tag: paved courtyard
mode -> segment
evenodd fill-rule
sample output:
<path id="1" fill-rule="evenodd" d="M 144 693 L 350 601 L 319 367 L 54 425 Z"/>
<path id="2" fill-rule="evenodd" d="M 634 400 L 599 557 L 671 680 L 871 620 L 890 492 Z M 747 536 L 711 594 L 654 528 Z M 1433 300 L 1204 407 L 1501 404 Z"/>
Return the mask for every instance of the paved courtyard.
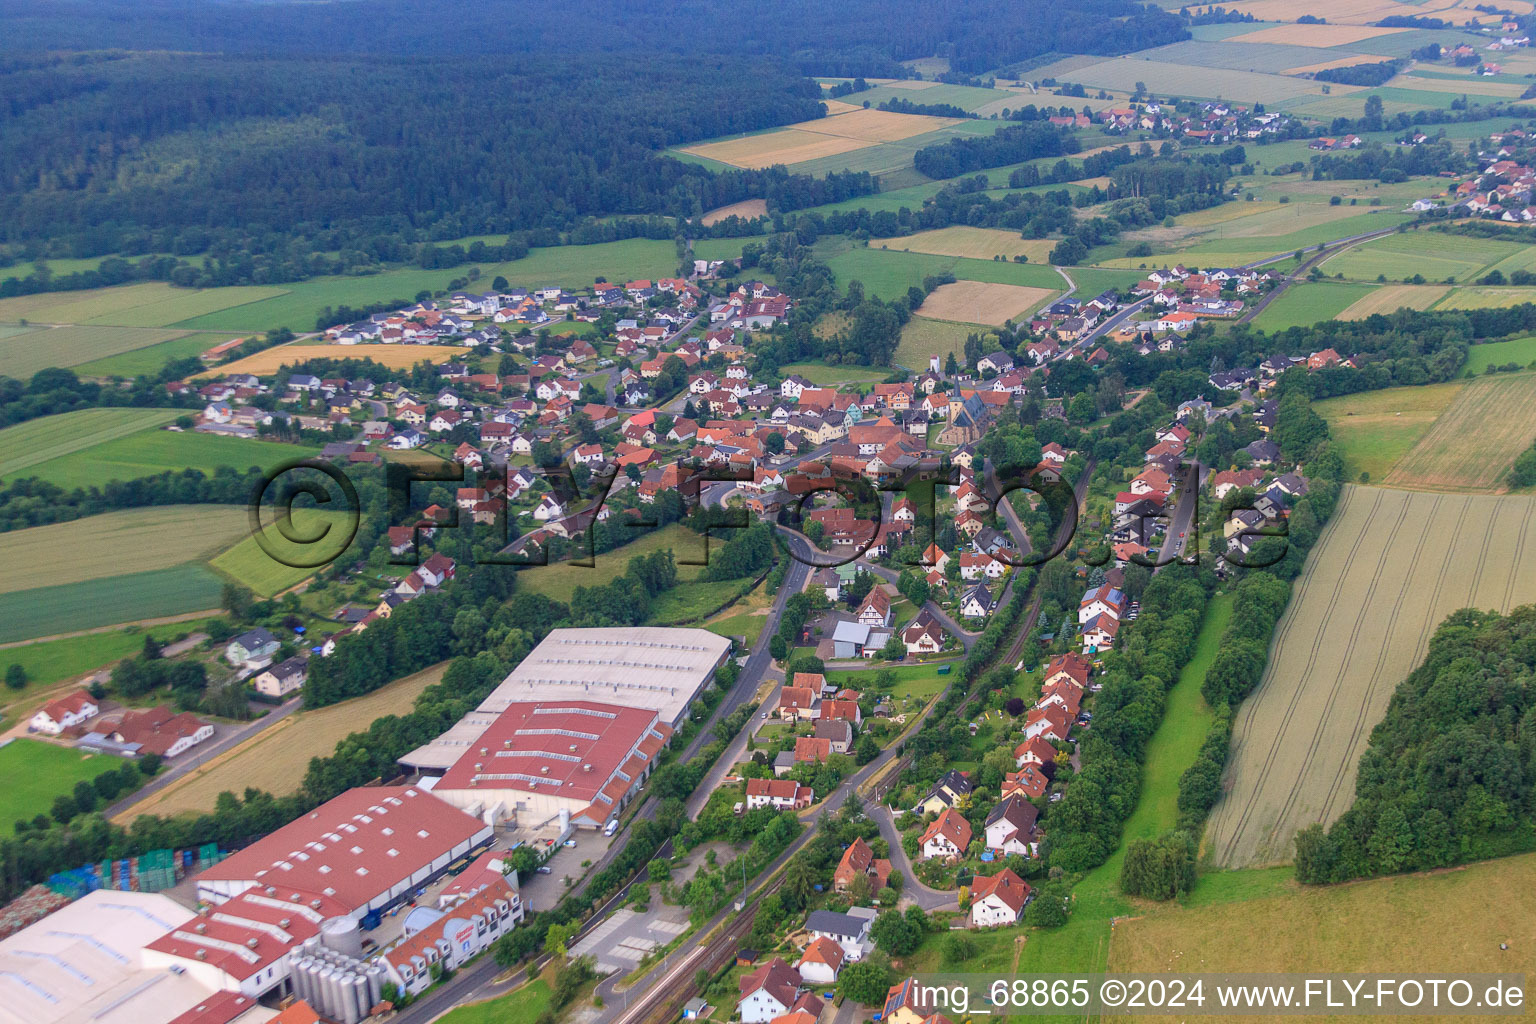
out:
<path id="1" fill-rule="evenodd" d="M 688 928 L 686 908 L 661 905 L 644 914 L 625 908 L 616 913 L 571 949 L 573 956 L 591 955 L 594 959 L 597 972 L 605 974 L 631 972 L 652 949 L 668 942 Z"/>

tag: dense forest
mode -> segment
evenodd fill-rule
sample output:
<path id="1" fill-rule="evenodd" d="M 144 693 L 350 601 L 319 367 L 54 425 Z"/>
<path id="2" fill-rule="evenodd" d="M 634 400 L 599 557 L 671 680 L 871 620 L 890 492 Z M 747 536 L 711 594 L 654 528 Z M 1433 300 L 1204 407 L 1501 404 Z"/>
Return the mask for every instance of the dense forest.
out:
<path id="1" fill-rule="evenodd" d="M 689 54 L 712 52 L 790 58 L 807 74 L 909 76 L 897 61 L 937 55 L 949 58 L 956 70 L 978 72 L 1051 52 L 1115 54 L 1188 38 L 1182 19 L 1157 7 L 1128 0 L 1075 0 L 1071 5 L 1044 0 L 970 0 L 962 5 L 932 0 L 787 0 L 769 5 L 736 0 L 676 0 L 641 2 L 594 0 L 576 6 L 530 0 L 352 0 L 330 3 L 207 3 L 200 0 L 20 0 L 0 12 L 0 47 L 17 51 L 86 50 L 128 45 L 147 50 L 247 53 L 416 55 L 430 58 L 438 71 L 469 53 L 572 53 Z M 701 99 L 707 91 L 699 87 L 687 94 Z"/>
<path id="2" fill-rule="evenodd" d="M 1464 608 L 1450 615 L 1431 638 L 1425 661 L 1399 685 L 1360 762 L 1354 805 L 1327 830 L 1315 825 L 1296 835 L 1297 880 L 1318 883 L 1408 870 L 1433 868 L 1532 848 L 1536 843 L 1532 817 L 1533 771 L 1536 763 L 1536 607 L 1524 606 L 1506 616 Z"/>
<path id="3" fill-rule="evenodd" d="M 203 252 L 209 245 L 283 254 L 268 236 L 308 238 L 316 249 L 376 251 L 374 234 L 392 237 L 405 228 L 430 227 L 437 238 L 568 225 L 593 214 L 692 214 L 765 192 L 764 175 L 713 173 L 657 154 L 666 145 L 822 116 L 818 85 L 771 60 L 542 57 L 516 61 L 476 55 L 446 62 L 418 58 L 246 58 L 122 53 L 12 60 L 0 70 L 0 130 L 10 143 L 0 154 L 0 241 L 67 237 L 71 255 Z M 216 237 L 220 227 L 250 238 Z"/>

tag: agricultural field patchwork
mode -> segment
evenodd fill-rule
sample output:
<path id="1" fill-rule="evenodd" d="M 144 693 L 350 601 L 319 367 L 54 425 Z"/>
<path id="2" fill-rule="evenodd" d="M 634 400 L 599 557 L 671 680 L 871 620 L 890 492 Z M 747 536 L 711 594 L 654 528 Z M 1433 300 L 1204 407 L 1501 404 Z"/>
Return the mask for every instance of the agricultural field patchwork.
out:
<path id="1" fill-rule="evenodd" d="M 249 518 L 244 508 L 220 505 L 171 505 L 111 512 L 66 522 L 0 533 L 0 560 L 12 568 L 0 581 L 0 594 L 85 581 L 108 575 L 119 575 L 166 568 L 211 557 L 249 533 Z"/>
<path id="2" fill-rule="evenodd" d="M 210 474 L 225 466 L 241 472 L 255 465 L 265 469 L 316 454 L 317 448 L 306 446 L 187 431 L 147 431 L 140 427 L 137 432 L 88 445 L 78 444 L 74 437 L 49 448 L 66 447 L 68 453 L 33 462 L 19 476 L 35 476 L 66 489 L 99 487 L 112 480 L 128 480 L 191 468 Z"/>
<path id="3" fill-rule="evenodd" d="M 1254 319 L 1255 326 L 1271 331 L 1284 330 L 1293 326 L 1310 326 L 1316 323 L 1337 318 L 1343 311 L 1370 295 L 1373 289 L 1369 285 L 1332 282 L 1307 282 L 1292 285 L 1272 301 Z"/>
<path id="4" fill-rule="evenodd" d="M 684 147 L 683 152 L 742 168 L 759 168 L 779 164 L 795 164 L 888 142 L 903 140 L 957 124 L 960 119 L 901 114 L 862 108 L 762 133 Z"/>
<path id="5" fill-rule="evenodd" d="M 940 286 L 928 295 L 916 314 L 927 318 L 998 326 L 1008 321 L 1017 321 L 1055 296 L 1055 290 L 1006 284 L 961 281 Z"/>
<path id="6" fill-rule="evenodd" d="M 888 300 L 903 294 L 911 287 L 920 287 L 926 277 L 950 273 L 958 279 L 1058 290 L 1064 287 L 1063 279 L 1052 266 L 1040 264 L 1018 264 L 1007 261 L 982 260 L 861 247 L 841 248 L 834 243 L 823 250 L 821 254 L 833 271 L 840 288 L 845 288 L 848 282 L 857 279 L 864 285 L 866 293 Z"/>
<path id="7" fill-rule="evenodd" d="M 1384 285 L 1350 305 L 1336 317 L 1341 320 L 1359 320 L 1378 313 L 1387 314 L 1402 308 L 1417 310 L 1427 310 L 1450 291 L 1449 286 L 1438 285 Z"/>
<path id="8" fill-rule="evenodd" d="M 1349 478 L 1355 479 L 1364 471 L 1368 481 L 1381 482 L 1392 468 L 1418 441 L 1459 394 L 1463 385 L 1459 380 L 1438 384 L 1375 390 L 1314 402 L 1314 409 L 1328 422 L 1330 434 L 1335 444 L 1341 448 Z"/>
<path id="9" fill-rule="evenodd" d="M 129 823 L 142 812 L 163 815 L 212 811 L 221 791 L 243 792 L 250 785 L 279 796 L 295 792 L 301 785 L 312 758 L 330 755 L 339 741 L 384 716 L 407 714 L 422 691 L 440 680 L 447 666 L 446 662 L 390 683 L 367 695 L 314 710 L 297 712 L 136 804 L 113 820 Z"/>
<path id="10" fill-rule="evenodd" d="M 104 408 L 79 410 L 29 421 L 0 430 L 0 480 L 6 481 L 29 475 L 34 468 L 96 446 L 171 422 L 180 414 L 176 410 Z"/>
<path id="11" fill-rule="evenodd" d="M 1436 304 L 1436 309 L 1462 309 L 1467 310 L 1501 308 L 1507 308 L 1536 301 L 1536 288 L 1526 287 L 1457 287 Z"/>
<path id="12" fill-rule="evenodd" d="M 0 643 L 16 641 L 198 611 L 215 611 L 219 607 L 223 581 L 203 564 L 188 563 L 162 569 L 116 575 L 102 575 L 78 582 L 0 593 Z"/>
<path id="13" fill-rule="evenodd" d="M 364 345 L 352 346 L 317 344 L 288 344 L 270 348 L 195 375 L 193 379 L 238 373 L 269 376 L 283 367 L 318 358 L 339 359 L 369 359 L 392 368 L 407 369 L 422 361 L 441 363 L 464 354 L 464 348 L 447 345 Z"/>
<path id="14" fill-rule="evenodd" d="M 135 327 L 167 327 L 183 320 L 223 309 L 285 294 L 283 288 L 239 287 L 207 289 L 186 289 L 159 282 L 152 282 L 80 291 L 54 292 L 0 299 L 0 322 L 14 323 L 22 320 L 44 324 L 98 324 Z"/>
<path id="15" fill-rule="evenodd" d="M 1376 280 L 1379 276 L 1395 283 L 1418 274 L 1431 283 L 1453 278 L 1458 281 L 1467 281 L 1479 276 L 1494 264 L 1516 255 L 1524 248 L 1517 243 L 1491 239 L 1482 239 L 1431 231 L 1416 231 L 1396 234 L 1362 243 L 1324 261 L 1321 268 L 1326 275 L 1341 274 L 1353 280 Z"/>
<path id="16" fill-rule="evenodd" d="M 1504 611 L 1536 599 L 1536 498 L 1426 493 L 1350 486 L 1298 581 L 1291 601 L 1277 628 L 1265 676 L 1234 718 L 1233 745 L 1222 797 L 1212 813 L 1205 841 L 1210 860 L 1219 867 L 1246 867 L 1290 861 L 1294 832 L 1310 824 L 1333 822 L 1352 802 L 1358 762 L 1398 683 L 1421 662 L 1430 636 L 1447 613 L 1466 606 Z"/>
<path id="17" fill-rule="evenodd" d="M 1026 239 L 1011 231 L 958 225 L 889 238 L 871 238 L 869 243 L 872 248 L 916 252 L 988 260 L 1000 255 L 1009 258 L 1023 254 L 1031 263 L 1047 263 L 1050 253 L 1058 242 L 1050 239 Z"/>
<path id="18" fill-rule="evenodd" d="M 1536 419 L 1529 413 L 1536 404 L 1536 374 L 1522 373 L 1480 377 L 1464 386 L 1454 401 L 1388 474 L 1384 482 L 1392 486 L 1420 489 L 1483 492 L 1502 490 L 1504 477 L 1515 458 L 1536 440 Z"/>

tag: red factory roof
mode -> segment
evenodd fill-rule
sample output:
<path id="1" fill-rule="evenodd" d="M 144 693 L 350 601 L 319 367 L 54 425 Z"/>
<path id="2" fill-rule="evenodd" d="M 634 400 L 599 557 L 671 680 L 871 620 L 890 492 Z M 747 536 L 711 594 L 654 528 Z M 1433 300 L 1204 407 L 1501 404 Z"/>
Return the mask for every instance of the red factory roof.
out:
<path id="1" fill-rule="evenodd" d="M 438 790 L 509 789 L 550 793 L 563 799 L 591 801 L 597 798 L 621 768 L 625 768 L 636 754 L 641 755 L 641 770 L 665 745 L 671 733 L 659 724 L 654 710 L 580 700 L 570 701 L 518 702 L 510 704 L 453 765 L 438 784 Z M 625 770 L 632 778 L 640 772 Z"/>
<path id="2" fill-rule="evenodd" d="M 333 898 L 348 910 L 355 910 L 461 844 L 473 839 L 485 827 L 478 819 L 415 787 L 362 787 L 351 789 L 199 874 L 198 881 L 244 882 Z"/>

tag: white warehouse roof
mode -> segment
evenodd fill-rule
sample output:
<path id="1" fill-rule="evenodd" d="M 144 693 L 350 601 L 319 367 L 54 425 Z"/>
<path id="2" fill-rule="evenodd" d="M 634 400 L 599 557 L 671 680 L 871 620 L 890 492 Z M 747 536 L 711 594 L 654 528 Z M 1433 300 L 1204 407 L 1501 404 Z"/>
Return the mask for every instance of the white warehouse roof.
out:
<path id="1" fill-rule="evenodd" d="M 208 999 L 212 992 L 189 974 L 142 968 L 142 953 L 147 944 L 194 918 L 192 912 L 160 894 L 96 890 L 0 942 L 0 1024 L 160 1024 Z"/>

